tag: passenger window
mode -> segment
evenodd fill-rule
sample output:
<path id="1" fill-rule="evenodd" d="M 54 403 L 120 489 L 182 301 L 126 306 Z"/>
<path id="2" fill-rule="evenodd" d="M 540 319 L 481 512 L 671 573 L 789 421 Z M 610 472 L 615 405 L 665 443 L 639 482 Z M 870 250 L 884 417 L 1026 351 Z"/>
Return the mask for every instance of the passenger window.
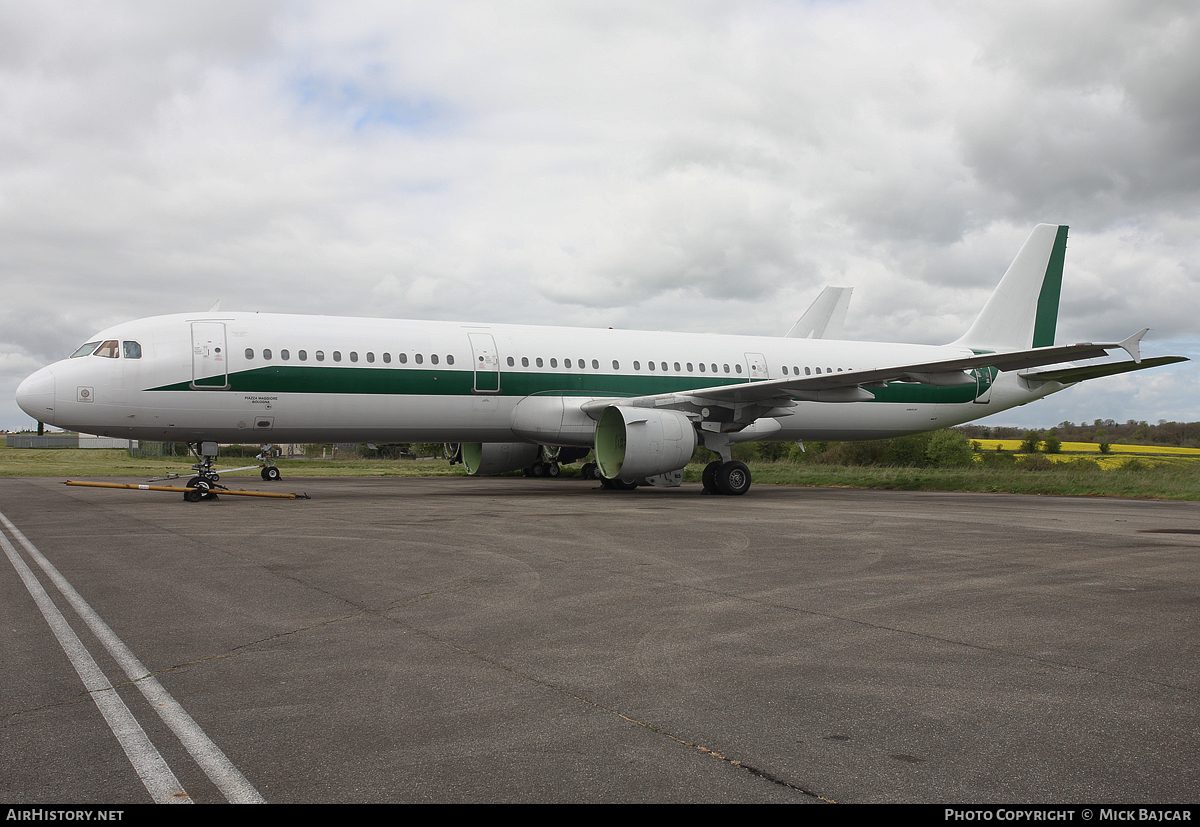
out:
<path id="1" fill-rule="evenodd" d="M 739 363 L 735 365 L 735 370 L 737 374 L 741 374 L 742 372 L 742 367 L 740 363 Z"/>
<path id="2" fill-rule="evenodd" d="M 354 363 L 358 363 L 358 356 L 357 352 L 350 352 L 349 357 L 350 362 Z"/>
<path id="3" fill-rule="evenodd" d="M 515 366 L 515 362 L 514 358 L 510 356 L 509 358 L 508 356 L 506 361 L 508 366 L 512 367 Z"/>
<path id="4" fill-rule="evenodd" d="M 123 341 L 123 354 L 125 358 L 134 359 L 141 359 L 142 353 L 140 343 L 133 341 Z"/>
<path id="5" fill-rule="evenodd" d="M 681 366 L 679 362 L 675 362 L 673 366 L 675 371 L 678 372 L 682 371 L 681 370 Z"/>
<path id="6" fill-rule="evenodd" d="M 522 367 L 527 367 L 529 366 L 529 362 L 528 357 L 522 357 L 521 361 Z"/>
<path id="7" fill-rule="evenodd" d="M 417 353 L 414 357 L 416 364 L 423 364 L 423 354 Z"/>
<path id="8" fill-rule="evenodd" d="M 342 357 L 340 351 L 334 351 L 332 355 L 335 362 L 340 362 Z"/>
<path id="9" fill-rule="evenodd" d="M 689 362 L 689 363 L 686 364 L 687 372 L 691 373 L 692 371 L 693 373 L 693 364 Z"/>
<path id="10" fill-rule="evenodd" d="M 633 363 L 633 367 L 635 371 L 640 370 L 640 364 L 636 359 Z"/>
<path id="11" fill-rule="evenodd" d="M 723 370 L 726 374 L 730 373 L 730 367 L 727 363 L 723 365 Z"/>
<path id="12" fill-rule="evenodd" d="M 668 364 L 665 362 L 661 362 L 661 370 L 665 372 L 666 371 L 668 370 Z"/>
<path id="13" fill-rule="evenodd" d="M 102 343 L 96 350 L 94 354 L 95 355 L 107 358 L 118 358 L 118 343 L 114 340 L 110 340 Z"/>
<path id="14" fill-rule="evenodd" d="M 806 366 L 805 369 L 805 375 L 811 375 L 811 371 L 810 367 Z"/>
<path id="15" fill-rule="evenodd" d="M 324 361 L 324 352 L 319 350 L 315 352 L 315 357 L 316 361 Z"/>
<path id="16" fill-rule="evenodd" d="M 537 357 L 536 360 L 536 366 L 540 368 L 543 367 L 543 360 L 541 357 Z"/>
<path id="17" fill-rule="evenodd" d="M 598 360 L 594 359 L 592 361 L 592 365 L 593 369 L 599 369 L 599 365 Z"/>
<path id="18" fill-rule="evenodd" d="M 280 353 L 281 360 L 288 361 L 290 357 L 289 351 L 286 349 L 282 349 Z"/>
<path id="19" fill-rule="evenodd" d="M 702 373 L 706 371 L 706 367 L 705 363 L 699 363 L 699 369 Z"/>
<path id="20" fill-rule="evenodd" d="M 551 358 L 550 361 L 550 367 L 555 369 L 558 365 L 557 364 L 557 359 L 555 358 Z"/>
<path id="21" fill-rule="evenodd" d="M 649 370 L 653 371 L 654 369 L 655 371 L 655 364 L 653 361 L 649 361 L 647 364 Z"/>
<path id="22" fill-rule="evenodd" d="M 264 360 L 270 360 L 272 357 L 272 350 L 264 348 L 262 354 Z"/>
<path id="23" fill-rule="evenodd" d="M 619 364 L 618 360 L 613 360 L 612 362 L 612 366 L 613 370 L 619 370 Z"/>
<path id="24" fill-rule="evenodd" d="M 564 367 L 567 368 L 571 368 L 572 364 L 571 359 L 567 358 L 569 359 L 564 359 Z"/>
<path id="25" fill-rule="evenodd" d="M 435 365 L 439 363 L 439 358 L 437 354 L 431 354 L 430 361 L 431 359 L 431 364 Z"/>
<path id="26" fill-rule="evenodd" d="M 373 352 L 367 352 L 366 359 L 367 363 L 372 364 L 376 361 Z"/>
<path id="27" fill-rule="evenodd" d="M 717 364 L 712 362 L 711 367 L 711 372 L 716 373 L 718 372 Z"/>
<path id="28" fill-rule="evenodd" d="M 818 374 L 818 375 L 822 373 L 820 366 L 816 367 L 816 374 Z"/>
<path id="29" fill-rule="evenodd" d="M 782 367 L 782 372 L 785 376 L 788 375 L 788 368 L 785 364 Z"/>
<path id="30" fill-rule="evenodd" d="M 382 355 L 382 359 L 384 363 L 389 364 L 391 363 L 391 354 L 388 352 L 384 352 Z"/>
<path id="31" fill-rule="evenodd" d="M 453 355 L 448 355 L 447 354 L 446 359 L 448 365 L 453 365 L 454 363 L 454 359 Z"/>
<path id="32" fill-rule="evenodd" d="M 252 348 L 246 348 L 245 353 L 245 358 L 248 360 L 253 360 L 254 356 L 254 352 Z"/>
<path id="33" fill-rule="evenodd" d="M 305 350 L 298 350 L 298 359 L 301 361 L 307 361 L 307 354 Z"/>

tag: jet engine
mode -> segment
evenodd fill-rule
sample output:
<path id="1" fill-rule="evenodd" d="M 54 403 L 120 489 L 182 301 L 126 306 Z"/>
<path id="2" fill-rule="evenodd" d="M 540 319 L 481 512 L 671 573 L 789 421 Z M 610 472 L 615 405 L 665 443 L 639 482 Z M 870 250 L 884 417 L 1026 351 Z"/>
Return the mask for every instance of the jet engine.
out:
<path id="1" fill-rule="evenodd" d="M 595 428 L 595 456 L 603 475 L 609 479 L 655 476 L 682 468 L 688 463 L 697 445 L 696 432 L 689 418 L 682 412 L 612 405 L 602 411 Z"/>
<path id="2" fill-rule="evenodd" d="M 463 464 L 469 475 L 494 475 L 519 470 L 530 466 L 537 460 L 540 448 L 537 444 L 521 443 L 461 443 L 461 455 Z"/>

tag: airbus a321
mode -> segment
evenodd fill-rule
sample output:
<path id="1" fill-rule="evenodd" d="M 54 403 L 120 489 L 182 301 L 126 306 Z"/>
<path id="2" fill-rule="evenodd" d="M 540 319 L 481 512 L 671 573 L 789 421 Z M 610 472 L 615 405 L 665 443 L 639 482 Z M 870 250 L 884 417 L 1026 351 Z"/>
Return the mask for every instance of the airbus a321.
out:
<path id="1" fill-rule="evenodd" d="M 200 458 L 194 485 L 216 477 L 211 465 L 219 443 L 458 442 L 469 474 L 497 474 L 529 467 L 547 445 L 596 456 L 584 470 L 610 488 L 632 488 L 639 484 L 676 485 L 699 444 L 721 457 L 704 468 L 705 491 L 740 496 L 752 485 L 749 469 L 731 456 L 731 445 L 746 441 L 854 440 L 888 438 L 953 426 L 1042 398 L 1084 380 L 1185 360 L 1177 356 L 1142 359 L 1139 346 L 1146 329 L 1118 342 L 1054 345 L 1068 227 L 1044 224 L 1036 227 L 973 324 L 961 338 L 942 346 L 787 337 L 769 337 L 221 312 L 168 315 L 124 323 L 99 332 L 68 358 L 41 369 L 22 382 L 16 394 L 20 407 L 39 422 L 92 434 L 189 443 Z M 1120 350 L 1130 358 L 1080 365 Z M 263 478 L 278 478 L 278 469 L 268 464 Z"/>

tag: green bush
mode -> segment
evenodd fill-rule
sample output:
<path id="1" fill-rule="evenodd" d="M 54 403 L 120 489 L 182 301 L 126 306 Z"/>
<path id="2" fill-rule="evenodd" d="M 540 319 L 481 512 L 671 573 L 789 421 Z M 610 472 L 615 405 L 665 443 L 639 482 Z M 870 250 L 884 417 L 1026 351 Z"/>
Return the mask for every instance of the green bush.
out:
<path id="1" fill-rule="evenodd" d="M 974 460 L 974 452 L 970 440 L 960 432 L 948 429 L 932 433 L 925 451 L 925 457 L 929 464 L 936 467 L 964 467 L 970 465 Z"/>

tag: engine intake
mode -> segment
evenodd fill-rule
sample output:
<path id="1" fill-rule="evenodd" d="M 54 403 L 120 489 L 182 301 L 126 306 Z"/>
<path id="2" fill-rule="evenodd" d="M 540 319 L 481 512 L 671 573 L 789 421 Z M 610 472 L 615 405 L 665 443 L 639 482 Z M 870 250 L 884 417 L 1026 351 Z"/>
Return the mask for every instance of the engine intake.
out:
<path id="1" fill-rule="evenodd" d="M 682 468 L 688 463 L 697 445 L 696 433 L 689 418 L 682 412 L 611 405 L 602 412 L 595 427 L 595 455 L 603 475 L 609 479 L 653 476 Z"/>

